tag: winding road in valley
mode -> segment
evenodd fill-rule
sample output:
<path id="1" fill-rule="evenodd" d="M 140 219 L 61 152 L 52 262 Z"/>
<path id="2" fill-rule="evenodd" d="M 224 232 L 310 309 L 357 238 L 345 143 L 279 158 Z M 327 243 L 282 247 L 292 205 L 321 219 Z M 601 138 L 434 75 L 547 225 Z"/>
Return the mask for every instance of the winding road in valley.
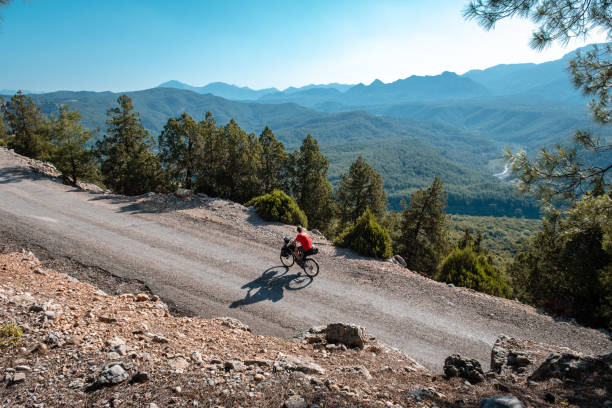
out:
<path id="1" fill-rule="evenodd" d="M 34 173 L 10 152 L 0 148 L 0 235 L 27 244 L 107 275 L 97 278 L 139 282 L 180 311 L 205 317 L 230 316 L 247 323 L 255 333 L 288 337 L 310 327 L 340 321 L 353 322 L 362 325 L 369 334 L 402 351 L 430 369 L 440 371 L 445 357 L 456 353 L 479 360 L 488 368 L 491 345 L 500 334 L 522 337 L 529 340 L 563 346 L 587 353 L 611 352 L 611 338 L 601 332 L 554 320 L 518 303 L 499 299 L 434 282 L 388 263 L 364 259 L 326 245 L 317 258 L 321 265 L 321 273 L 313 280 L 300 275 L 298 267 L 286 268 L 279 266 L 279 249 L 283 231 L 279 226 L 260 239 L 256 236 L 267 227 L 252 221 L 220 221 L 215 217 L 199 220 L 171 211 L 148 211 L 139 206 L 136 199 L 107 196 L 82 191 Z"/>

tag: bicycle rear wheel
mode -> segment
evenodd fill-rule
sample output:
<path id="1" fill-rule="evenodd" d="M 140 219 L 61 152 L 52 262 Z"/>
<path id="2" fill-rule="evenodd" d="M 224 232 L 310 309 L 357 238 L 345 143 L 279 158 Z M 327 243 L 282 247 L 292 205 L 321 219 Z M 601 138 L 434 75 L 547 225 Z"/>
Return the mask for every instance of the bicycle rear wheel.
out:
<path id="1" fill-rule="evenodd" d="M 319 272 L 319 266 L 317 262 L 313 259 L 311 258 L 307 258 L 304 263 L 303 268 L 305 272 L 305 274 L 309 277 L 316 277 Z"/>
<path id="2" fill-rule="evenodd" d="M 284 251 L 281 251 L 280 258 L 281 261 L 283 265 L 287 267 L 291 267 L 294 263 L 294 257 L 292 253 L 288 251 L 286 252 L 286 256 L 284 256 Z"/>

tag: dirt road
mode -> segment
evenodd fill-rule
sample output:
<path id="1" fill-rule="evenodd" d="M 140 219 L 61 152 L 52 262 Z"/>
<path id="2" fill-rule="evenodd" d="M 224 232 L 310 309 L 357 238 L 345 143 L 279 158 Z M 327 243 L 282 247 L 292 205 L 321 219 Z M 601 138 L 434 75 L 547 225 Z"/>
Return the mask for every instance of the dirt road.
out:
<path id="1" fill-rule="evenodd" d="M 567 323 L 557 322 L 523 305 L 451 287 L 429 280 L 385 262 L 360 259 L 349 252 L 326 246 L 318 258 L 322 271 L 314 280 L 301 276 L 297 265 L 289 269 L 279 266 L 279 251 L 282 235 L 292 233 L 292 229 L 280 226 L 266 227 L 252 215 L 246 215 L 244 220 L 222 217 L 223 209 L 202 209 L 200 218 L 168 210 L 155 210 L 132 198 L 115 197 L 84 192 L 44 177 L 37 176 L 17 162 L 11 153 L 0 148 L 0 232 L 5 237 L 32 244 L 44 251 L 99 271 L 110 279 L 115 275 L 126 281 L 139 283 L 183 311 L 207 317 L 230 316 L 249 324 L 256 333 L 289 337 L 301 330 L 335 321 L 355 322 L 365 327 L 370 334 L 390 345 L 395 346 L 427 367 L 439 371 L 446 356 L 455 353 L 478 359 L 488 367 L 491 345 L 501 333 L 591 353 L 611 352 L 612 340 L 604 333 Z"/>

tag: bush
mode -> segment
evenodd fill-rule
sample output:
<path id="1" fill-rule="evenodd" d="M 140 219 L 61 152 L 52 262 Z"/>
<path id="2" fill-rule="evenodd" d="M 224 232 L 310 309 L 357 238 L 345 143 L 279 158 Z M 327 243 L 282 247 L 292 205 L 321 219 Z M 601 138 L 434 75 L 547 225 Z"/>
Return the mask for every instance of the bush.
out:
<path id="1" fill-rule="evenodd" d="M 279 221 L 286 224 L 301 225 L 307 229 L 308 221 L 306 215 L 298 206 L 295 200 L 280 190 L 275 190 L 271 193 L 253 198 L 244 205 L 249 206 L 254 206 L 259 214 L 264 220 L 271 221 Z"/>
<path id="2" fill-rule="evenodd" d="M 447 283 L 451 283 L 457 286 L 465 287 L 497 296 L 509 298 L 511 294 L 510 286 L 504 282 L 502 275 L 491 266 L 484 255 L 479 255 L 474 252 L 470 245 L 462 249 L 456 248 L 444 259 L 440 266 L 436 279 Z"/>
<path id="3" fill-rule="evenodd" d="M 357 220 L 355 224 L 347 228 L 338 236 L 334 242 L 338 246 L 350 248 L 362 255 L 373 257 L 385 258 L 390 258 L 392 254 L 391 240 L 388 232 L 377 223 L 371 211 L 367 208 L 362 215 Z"/>
<path id="4" fill-rule="evenodd" d="M 22 329 L 18 326 L 13 323 L 6 324 L 0 325 L 0 348 L 3 347 L 18 345 L 17 344 L 22 335 Z"/>

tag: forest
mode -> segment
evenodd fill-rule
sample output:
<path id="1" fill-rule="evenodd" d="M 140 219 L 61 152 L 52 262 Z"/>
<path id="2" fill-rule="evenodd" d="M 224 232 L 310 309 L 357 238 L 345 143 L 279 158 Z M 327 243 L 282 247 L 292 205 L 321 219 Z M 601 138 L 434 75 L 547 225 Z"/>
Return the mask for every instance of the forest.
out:
<path id="1" fill-rule="evenodd" d="M 447 103 L 444 108 L 449 114 L 415 119 L 403 117 L 385 117 L 362 111 L 336 112 L 326 113 L 291 104 L 278 105 L 232 101 L 208 94 L 204 95 L 185 90 L 164 88 L 126 93 L 132 100 L 145 128 L 155 135 L 160 133 L 168 118 L 178 116 L 185 112 L 200 122 L 210 110 L 218 123 L 226 123 L 233 119 L 248 133 L 259 133 L 267 126 L 274 130 L 275 137 L 291 150 L 298 148 L 306 134 L 316 135 L 321 151 L 330 158 L 330 181 L 335 186 L 352 161 L 361 155 L 383 176 L 391 207 L 396 210 L 401 210 L 401 200 L 436 176 L 444 180 L 449 196 L 449 212 L 460 214 L 538 218 L 540 214 L 537 200 L 524 196 L 518 196 L 509 182 L 492 176 L 504 170 L 503 151 L 506 146 L 523 146 L 523 133 L 519 134 L 521 140 L 514 141 L 513 130 L 519 129 L 528 134 L 557 140 L 564 137 L 571 140 L 571 132 L 559 132 L 559 123 L 563 120 L 575 126 L 584 124 L 579 118 L 586 115 L 582 106 L 577 113 L 569 115 L 569 108 L 556 110 L 542 106 L 532 106 L 538 119 L 538 126 L 523 126 L 526 119 L 520 110 L 501 103 L 487 110 L 483 108 L 470 116 L 471 106 L 467 101 Z M 94 132 L 92 143 L 102 138 L 106 119 L 104 113 L 121 95 L 109 92 L 69 92 L 65 91 L 30 96 L 46 115 L 57 115 L 59 107 L 65 105 L 82 113 L 82 123 Z M 468 118 L 475 129 L 466 129 L 463 123 L 453 123 L 454 118 Z M 530 142 L 526 146 L 532 152 L 536 145 Z M 499 141 L 491 137 L 499 133 Z"/>

